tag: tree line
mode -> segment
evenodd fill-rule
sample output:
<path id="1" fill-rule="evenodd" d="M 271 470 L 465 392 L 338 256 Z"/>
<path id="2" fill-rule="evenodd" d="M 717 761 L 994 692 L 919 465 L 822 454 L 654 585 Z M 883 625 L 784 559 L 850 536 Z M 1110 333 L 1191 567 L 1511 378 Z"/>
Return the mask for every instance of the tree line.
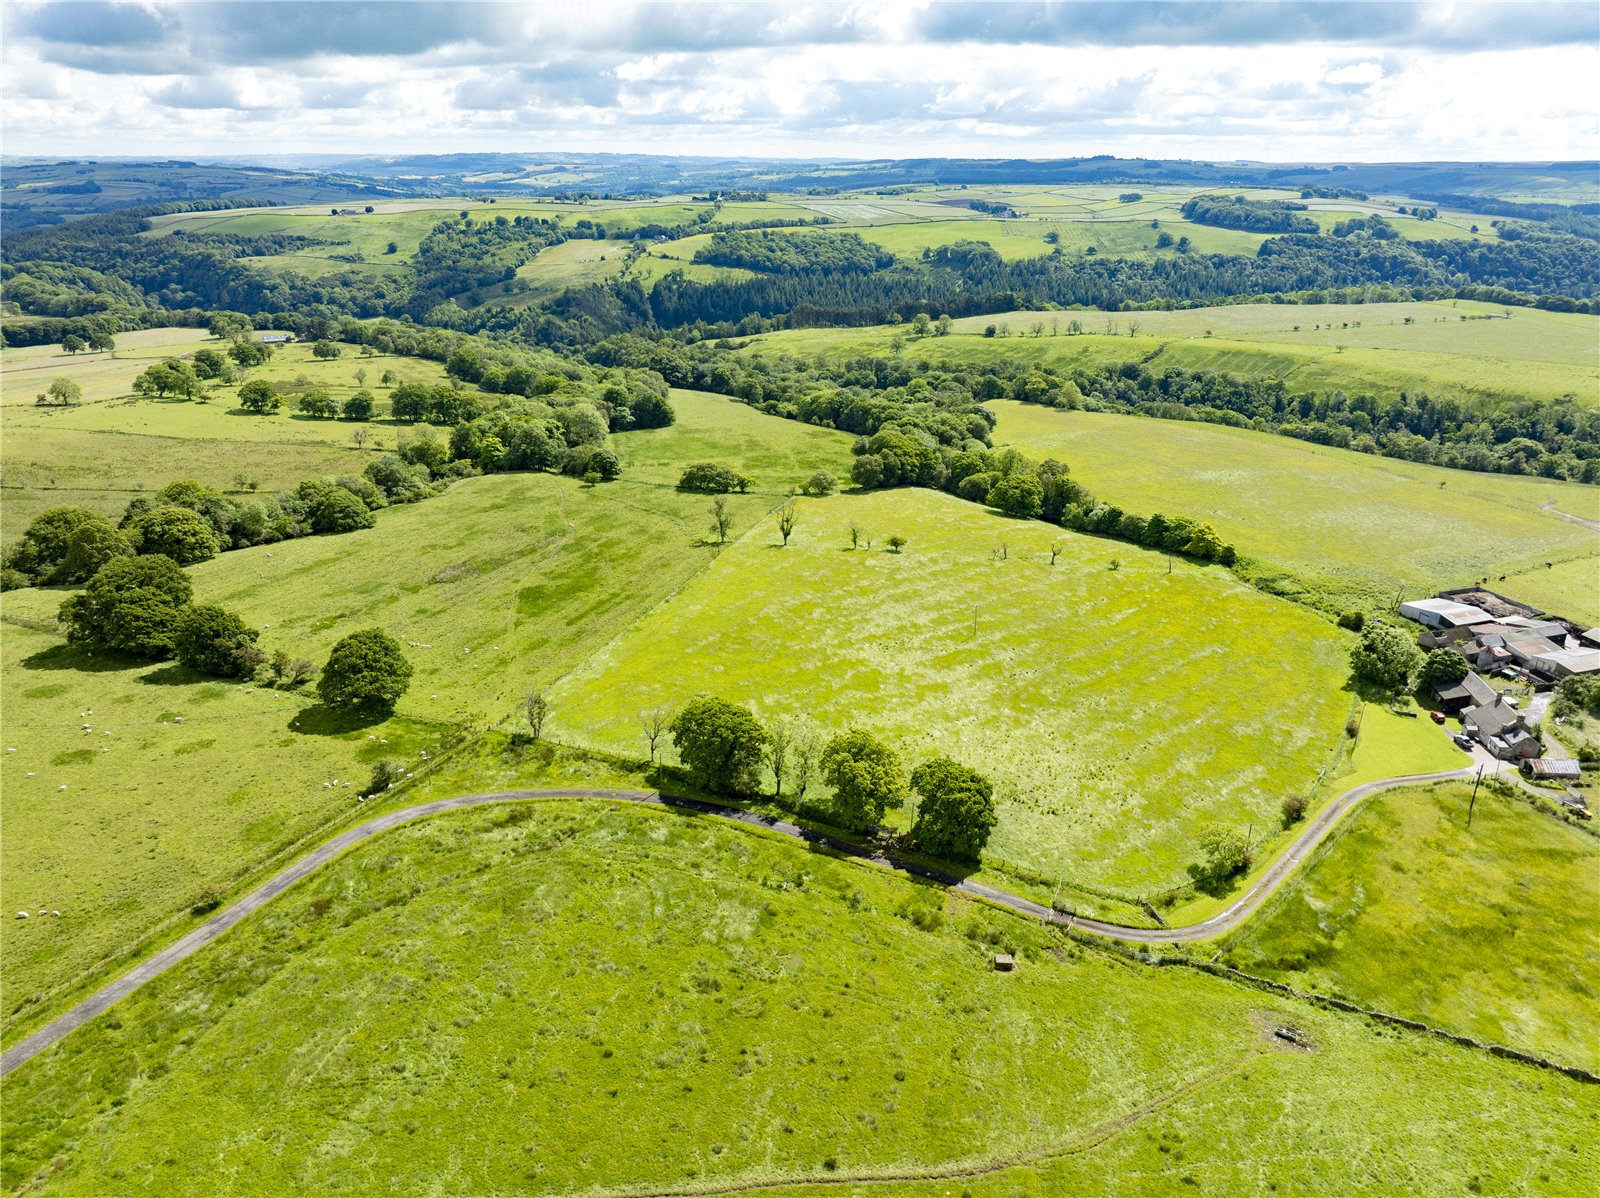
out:
<path id="1" fill-rule="evenodd" d="M 917 848 L 936 856 L 977 862 L 996 823 L 993 783 L 981 773 L 945 757 L 933 758 L 907 773 L 896 750 L 871 734 L 855 728 L 823 742 L 814 733 L 778 719 L 763 724 L 749 709 L 716 697 L 694 698 L 669 720 L 658 712 L 640 717 L 654 759 L 656 741 L 665 731 L 694 783 L 705 792 L 739 797 L 756 795 L 764 766 L 774 778 L 774 798 L 782 798 L 787 780 L 793 804 L 801 806 L 816 774 L 832 791 L 830 803 L 812 808 L 821 817 L 859 834 L 880 826 L 889 811 L 901 808 L 914 793 L 918 798 L 909 836 Z"/>

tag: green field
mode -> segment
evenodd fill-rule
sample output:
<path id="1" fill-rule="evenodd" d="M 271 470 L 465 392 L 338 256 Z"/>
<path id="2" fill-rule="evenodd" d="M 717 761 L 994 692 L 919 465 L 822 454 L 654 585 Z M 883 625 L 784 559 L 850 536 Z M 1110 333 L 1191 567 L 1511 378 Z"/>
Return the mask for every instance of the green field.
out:
<path id="1" fill-rule="evenodd" d="M 356 628 L 379 624 L 404 641 L 417 673 L 393 720 L 377 727 L 346 728 L 315 705 L 315 698 L 198 680 L 171 666 L 94 660 L 61 644 L 52 622 L 65 591 L 23 590 L 4 595 L 4 694 L 9 752 L 0 765 L 12 829 L 0 849 L 0 892 L 11 907 L 70 911 L 72 940 L 43 939 L 56 925 L 34 924 L 3 942 L 9 1014 L 21 1000 L 61 993 L 126 944 L 176 920 L 206 885 L 231 883 L 310 832 L 356 814 L 355 794 L 376 758 L 434 752 L 453 729 L 497 723 L 517 709 L 528 690 L 569 672 L 713 561 L 703 496 L 684 495 L 651 479 L 674 471 L 667 446 L 698 457 L 708 430 L 729 414 L 742 435 L 719 460 L 765 476 L 766 493 L 733 497 L 737 531 L 749 528 L 793 484 L 848 457 L 848 437 L 761 415 L 729 401 L 683 393 L 673 429 L 618 437 L 619 452 L 639 463 L 640 478 L 593 488 L 546 473 L 496 475 L 459 482 L 441 497 L 380 512 L 375 529 L 231 552 L 192 568 L 197 602 L 224 604 L 264 631 L 261 646 L 322 662 L 333 642 Z M 130 793 L 140 805 L 137 825 L 125 819 Z M 660 437 L 658 448 L 628 443 Z M 340 778 L 338 795 L 321 785 Z"/>
<path id="2" fill-rule="evenodd" d="M 1064 533 L 1037 522 L 1013 522 L 939 492 L 909 489 L 802 502 L 794 539 L 782 550 L 771 520 L 760 524 L 673 599 L 650 613 L 554 689 L 552 722 L 561 740 L 638 754 L 638 713 L 706 692 L 755 706 L 766 714 L 808 718 L 830 733 L 858 725 L 887 737 L 911 764 L 943 752 L 994 775 L 1002 819 L 989 848 L 1002 861 L 1136 893 L 1179 884 L 1201 826 L 1213 821 L 1262 823 L 1288 791 L 1307 786 L 1335 751 L 1351 701 L 1343 691 L 1345 636 L 1300 607 L 1259 595 L 1220 569 L 1200 569 L 1122 544 Z M 874 547 L 850 551 L 847 525 L 857 520 Z M 885 552 L 883 539 L 896 532 L 910 539 L 902 554 Z M 1051 543 L 1062 545 L 1062 560 L 1049 565 Z"/>
<path id="3" fill-rule="evenodd" d="M 1489 578 L 1491 586 L 1516 596 L 1512 576 L 1551 560 L 1577 563 L 1562 572 L 1575 580 L 1596 561 L 1595 531 L 1543 509 L 1546 503 L 1587 519 L 1600 519 L 1600 489 L 1544 479 L 1449 470 L 1301 442 L 1291 438 L 1207 424 L 1055 409 L 997 400 L 995 443 L 1014 445 L 1036 458 L 1056 458 L 1099 497 L 1145 515 L 1161 510 L 1207 520 L 1243 553 L 1268 565 L 1260 573 L 1274 587 L 1344 608 L 1387 609 L 1398 591 L 1428 593 Z M 1582 598 L 1579 585 L 1561 597 Z"/>
<path id="4" fill-rule="evenodd" d="M 1508 575 L 1504 581 L 1496 583 L 1496 588 L 1550 612 L 1560 614 L 1590 627 L 1600 626 L 1600 555 L 1549 564 L 1539 563 L 1522 572 Z"/>
<path id="5" fill-rule="evenodd" d="M 69 359 L 54 346 L 5 351 L 3 383 L 8 398 L 3 482 L 5 502 L 0 524 L 7 536 L 16 535 L 45 507 L 73 503 L 114 518 L 139 492 L 154 492 L 176 478 L 189 478 L 226 491 L 242 491 L 246 479 L 269 494 L 308 478 L 358 472 L 377 454 L 395 446 L 400 427 L 386 418 L 388 389 L 378 384 L 383 372 L 393 370 L 400 380 L 436 384 L 447 378 L 439 362 L 379 354 L 318 360 L 305 343 L 281 347 L 267 364 L 252 369 L 248 376 L 290 386 L 299 382 L 325 388 L 342 402 L 364 386 L 378 397 L 377 419 L 371 424 L 308 418 L 289 409 L 262 417 L 236 407 L 237 386 L 213 386 L 204 402 L 138 397 L 131 392 L 134 378 L 153 362 L 221 344 L 200 329 L 118 334 L 116 356 L 82 354 Z M 83 390 L 83 404 L 70 408 L 34 406 L 30 397 L 56 375 L 74 379 Z M 368 434 L 365 448 L 357 449 L 351 437 L 358 426 Z M 25 389 L 29 403 L 11 405 Z"/>
<path id="6" fill-rule="evenodd" d="M 956 320 L 949 336 L 907 340 L 904 328 L 804 329 L 768 334 L 754 340 L 759 352 L 848 355 L 902 352 L 909 358 L 956 366 L 1022 359 L 1066 371 L 1141 360 L 1154 369 L 1213 370 L 1241 377 L 1281 378 L 1292 391 L 1343 390 L 1541 400 L 1571 395 L 1591 405 L 1600 405 L 1600 320 L 1591 316 L 1506 308 L 1467 301 L 1349 305 L 1230 305 L 1165 312 L 1014 312 Z M 1069 335 L 1073 320 L 1082 325 L 1082 335 Z M 998 336 L 983 335 L 993 325 Z"/>
<path id="7" fill-rule="evenodd" d="M 186 355 L 208 344 L 215 347 L 221 344 L 204 329 L 180 328 L 160 328 L 116 334 L 116 352 L 67 355 L 58 344 L 8 348 L 0 352 L 0 401 L 8 410 L 8 423 L 22 405 L 33 405 L 37 395 L 44 392 L 55 377 L 62 376 L 72 379 L 82 387 L 85 403 L 131 394 L 133 379 L 148 366 L 169 357 Z"/>
<path id="8" fill-rule="evenodd" d="M 1178 970 L 1144 969 L 941 892 L 714 820 L 591 804 L 550 803 L 437 818 L 363 847 L 8 1078 L 4 1181 L 9 1193 L 217 1195 L 275 1192 L 664 1193 L 823 1183 L 857 1192 L 873 1176 L 898 1179 L 870 1192 L 1070 1193 L 1104 1175 L 1125 1194 L 1216 1192 L 1573 1194 L 1596 1168 L 1597 1091 L 1559 1076 Z M 999 947 L 1019 955 L 1018 973 L 994 973 L 988 956 Z M 1315 1047 L 1287 1049 L 1270 1032 L 1288 1023 Z"/>
<path id="9" fill-rule="evenodd" d="M 1600 1067 L 1600 1041 L 1596 1035 L 1596 978 L 1600 976 L 1600 890 L 1590 883 L 1600 874 L 1600 841 L 1522 803 L 1481 789 L 1466 828 L 1472 786 L 1456 784 L 1381 794 L 1354 816 L 1310 868 L 1230 945 L 1229 956 L 1240 968 L 1297 986 L 1331 993 L 1451 1030 L 1594 1070 Z"/>
<path id="10" fill-rule="evenodd" d="M 623 466 L 626 481 L 675 486 L 686 464 L 706 460 L 718 462 L 754 479 L 753 491 L 781 497 L 817 470 L 825 470 L 847 483 L 853 456 L 850 451 L 853 438 L 835 431 L 772 417 L 724 396 L 674 389 L 669 396 L 678 420 L 666 429 L 615 433 L 610 442 Z"/>
<path id="11" fill-rule="evenodd" d="M 1148 189 L 1138 203 L 1121 203 L 1116 196 L 1125 189 L 1107 186 L 958 188 L 926 186 L 892 197 L 857 191 L 837 196 L 775 195 L 765 202 L 740 201 L 722 205 L 718 222 L 789 221 L 827 215 L 835 231 L 856 232 L 905 259 L 960 240 L 984 240 L 1006 259 L 1036 258 L 1056 251 L 1142 258 L 1177 252 L 1155 248 L 1160 232 L 1190 239 L 1195 252 L 1253 256 L 1267 235 L 1191 223 L 1178 211 L 1185 200 L 1210 188 Z M 149 238 L 176 231 L 248 236 L 285 233 L 318 238 L 332 244 L 252 259 L 264 268 L 318 277 L 335 272 L 385 273 L 406 267 L 429 230 L 465 210 L 474 221 L 531 214 L 569 227 L 584 219 L 603 225 L 614 239 L 646 225 L 676 225 L 707 211 L 708 205 L 681 196 L 574 203 L 503 197 L 490 204 L 480 199 L 373 201 L 374 213 L 338 216 L 325 207 L 250 209 L 176 214 L 153 218 Z M 523 305 L 567 286 L 604 281 L 617 273 L 623 257 L 619 242 L 578 241 L 545 250 L 518 270 L 519 285 L 476 293 L 468 300 Z M 1408 239 L 1492 237 L 1488 218 L 1452 212 L 1427 223 L 1394 214 L 1405 196 L 1364 201 L 1312 200 L 1310 213 L 1324 228 L 1359 214 L 1382 211 Z M 742 273 L 688 263 L 704 237 L 690 237 L 653 248 L 629 272 L 646 285 L 677 268 L 696 279 L 741 277 Z M 1005 201 L 1023 215 L 1000 219 L 969 208 L 973 200 Z M 1298 192 L 1253 189 L 1260 197 L 1297 198 Z M 1488 232 L 1468 232 L 1475 220 Z M 364 207 L 347 200 L 340 207 Z"/>

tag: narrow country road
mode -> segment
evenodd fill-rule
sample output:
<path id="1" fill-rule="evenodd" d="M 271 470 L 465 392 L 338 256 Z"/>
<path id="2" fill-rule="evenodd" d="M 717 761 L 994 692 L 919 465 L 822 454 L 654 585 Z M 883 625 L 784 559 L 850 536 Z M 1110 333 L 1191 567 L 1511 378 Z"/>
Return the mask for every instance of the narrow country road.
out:
<path id="1" fill-rule="evenodd" d="M 403 824 L 451 811 L 520 801 L 577 798 L 646 804 L 715 817 L 777 833 L 902 873 L 927 879 L 1030 917 L 1121 942 L 1151 944 L 1197 941 L 1220 935 L 1238 927 L 1326 837 L 1343 815 L 1372 794 L 1398 786 L 1471 777 L 1472 768 L 1391 778 L 1354 787 L 1331 802 L 1245 894 L 1224 912 L 1197 924 L 1176 928 L 1140 929 L 1069 915 L 1034 901 L 924 865 L 891 856 L 755 812 L 660 794 L 654 791 L 564 788 L 461 795 L 387 812 L 351 828 L 296 861 L 266 883 L 110 983 L 28 1037 L 0 1053 L 0 1078 L 6 1075 L 145 984 L 209 944 L 308 875 L 360 843 Z"/>

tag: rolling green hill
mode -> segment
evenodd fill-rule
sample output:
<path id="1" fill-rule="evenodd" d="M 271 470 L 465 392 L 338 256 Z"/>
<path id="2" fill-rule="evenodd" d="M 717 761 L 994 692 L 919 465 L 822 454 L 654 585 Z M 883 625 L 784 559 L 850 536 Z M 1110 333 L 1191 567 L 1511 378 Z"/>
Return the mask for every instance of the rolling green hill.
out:
<path id="1" fill-rule="evenodd" d="M 1557 1075 L 1176 969 L 1143 968 L 929 888 L 702 817 L 554 802 L 434 818 L 361 848 L 7 1079 L 6 1189 L 71 1195 L 154 1189 L 172 1195 L 443 1186 L 463 1193 L 736 1193 L 827 1184 L 828 1191 L 1034 1194 L 1093 1191 L 1151 1195 L 1185 1191 L 1571 1193 L 1595 1167 L 1596 1089 Z M 996 948 L 1017 954 L 1018 972 L 993 971 Z M 1312 1047 L 1293 1049 L 1272 1036 L 1287 1024 Z"/>

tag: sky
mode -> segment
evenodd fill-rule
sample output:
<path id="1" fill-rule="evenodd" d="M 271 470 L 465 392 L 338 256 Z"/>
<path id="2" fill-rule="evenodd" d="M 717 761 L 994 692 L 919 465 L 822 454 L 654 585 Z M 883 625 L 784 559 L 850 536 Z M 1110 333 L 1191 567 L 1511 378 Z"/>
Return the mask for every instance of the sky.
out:
<path id="1" fill-rule="evenodd" d="M 470 3 L 255 0 L 187 3 L 0 0 L 0 150 L 9 155 L 239 156 L 274 153 L 625 152 L 806 158 L 1130 156 L 1287 161 L 1600 159 L 1600 4 L 1525 2 L 1070 0 L 1058 3 Z"/>

